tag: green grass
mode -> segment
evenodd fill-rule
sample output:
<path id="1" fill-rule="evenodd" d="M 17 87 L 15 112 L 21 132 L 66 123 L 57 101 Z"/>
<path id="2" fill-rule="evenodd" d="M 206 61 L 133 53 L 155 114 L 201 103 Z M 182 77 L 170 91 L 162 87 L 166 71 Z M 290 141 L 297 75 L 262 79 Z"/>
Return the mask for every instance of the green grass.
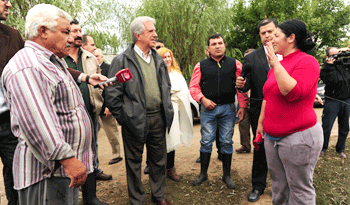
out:
<path id="1" fill-rule="evenodd" d="M 234 205 L 241 205 L 247 203 L 247 196 L 251 188 L 251 177 L 242 178 L 237 175 L 237 170 L 233 170 L 231 175 L 237 186 L 235 191 L 229 190 L 219 177 L 211 178 L 200 186 L 194 187 L 191 183 L 198 176 L 193 174 L 181 174 L 182 181 L 177 183 L 167 179 L 167 188 L 166 195 L 168 200 L 175 205 L 190 205 L 194 204 L 203 205 L 223 205 L 227 204 Z M 314 184 L 317 196 L 317 205 L 346 205 L 350 204 L 350 153 L 348 148 L 345 152 L 349 157 L 342 160 L 333 148 L 329 148 L 325 156 L 319 159 L 314 172 Z M 101 200 L 112 205 L 120 205 L 129 204 L 128 194 L 126 185 L 110 181 L 98 182 L 98 195 Z M 148 180 L 143 181 L 146 194 L 144 205 L 153 204 L 151 200 L 151 192 L 149 186 Z M 268 186 L 270 186 L 270 181 L 268 176 Z M 222 171 L 220 166 L 217 171 Z M 271 192 L 267 193 L 264 194 L 271 194 Z"/>
<path id="2" fill-rule="evenodd" d="M 346 205 L 350 204 L 350 172 L 349 149 L 346 149 L 345 153 L 349 156 L 345 159 L 340 158 L 338 153 L 336 153 L 334 148 L 329 148 L 326 152 L 325 156 L 319 159 L 315 169 L 314 176 L 314 185 L 316 190 L 317 198 L 316 196 L 317 205 Z"/>

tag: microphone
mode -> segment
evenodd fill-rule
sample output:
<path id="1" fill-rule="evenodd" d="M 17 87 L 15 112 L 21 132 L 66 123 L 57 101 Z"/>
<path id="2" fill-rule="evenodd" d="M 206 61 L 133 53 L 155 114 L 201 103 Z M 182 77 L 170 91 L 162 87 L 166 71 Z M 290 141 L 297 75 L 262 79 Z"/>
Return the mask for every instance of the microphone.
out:
<path id="1" fill-rule="evenodd" d="M 248 74 L 250 74 L 252 69 L 252 65 L 250 63 L 246 63 L 246 65 L 245 63 L 242 69 L 241 76 L 241 77 L 245 79 L 246 78 Z M 244 93 L 243 92 L 242 88 L 238 88 L 238 90 L 240 93 Z"/>
<path id="2" fill-rule="evenodd" d="M 246 63 L 246 65 L 245 63 L 242 69 L 241 76 L 241 77 L 246 78 L 248 74 L 250 74 L 252 69 L 252 65 L 250 63 Z"/>
<path id="3" fill-rule="evenodd" d="M 123 69 L 117 72 L 114 77 L 110 78 L 106 81 L 99 83 L 93 87 L 96 88 L 100 87 L 100 85 L 103 85 L 107 83 L 108 85 L 110 82 L 114 82 L 113 83 L 117 81 L 120 83 L 124 83 L 128 81 L 133 77 L 129 69 L 128 68 L 124 68 L 126 69 Z"/>

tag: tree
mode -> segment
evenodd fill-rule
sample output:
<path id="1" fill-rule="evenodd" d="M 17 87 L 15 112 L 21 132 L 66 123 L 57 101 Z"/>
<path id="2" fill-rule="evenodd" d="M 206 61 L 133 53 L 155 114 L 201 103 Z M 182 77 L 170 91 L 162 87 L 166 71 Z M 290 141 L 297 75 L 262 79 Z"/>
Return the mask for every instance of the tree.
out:
<path id="1" fill-rule="evenodd" d="M 316 41 L 316 46 L 310 54 L 314 55 L 320 63 L 326 46 L 339 46 L 343 44 L 344 38 L 347 38 L 347 34 L 349 30 L 350 16 L 350 9 L 349 5 L 344 6 L 345 4 L 344 0 L 287 0 L 283 1 L 273 0 L 250 0 L 248 5 L 245 0 L 240 0 L 232 6 L 232 12 L 234 15 L 232 19 L 232 23 L 235 27 L 230 32 L 228 39 L 228 48 L 237 48 L 242 51 L 243 51 L 249 48 L 258 48 L 261 44 L 260 39 L 255 29 L 260 20 L 267 18 L 275 18 L 280 22 L 290 19 L 298 19 L 304 21 L 307 26 L 309 32 L 314 34 L 314 38 Z"/>
<path id="2" fill-rule="evenodd" d="M 166 47 L 173 51 L 174 55 L 182 70 L 183 75 L 188 78 L 192 75 L 193 69 L 196 63 L 205 58 L 205 48 L 207 44 L 207 39 L 212 33 L 218 32 L 225 36 L 230 26 L 229 9 L 226 8 L 227 4 L 226 0 L 170 0 L 166 1 L 160 0 L 143 0 L 130 20 L 137 16 L 149 16 L 156 19 L 156 26 L 158 37 L 164 41 Z M 125 32 L 130 40 L 130 33 L 126 26 Z"/>
<path id="3" fill-rule="evenodd" d="M 50 0 L 11 0 L 12 8 L 10 8 L 10 14 L 6 24 L 7 24 L 19 30 L 24 38 L 25 24 L 25 17 L 29 9 L 35 5 L 41 3 L 52 4 L 62 9 L 68 13 L 74 18 L 78 19 L 84 32 L 93 36 L 95 40 L 95 44 L 104 51 L 108 51 L 111 53 L 115 53 L 118 47 L 120 47 L 121 42 L 117 35 L 117 28 L 108 22 L 112 17 L 119 14 L 116 10 L 119 4 L 112 0 L 58 0 L 54 1 Z"/>

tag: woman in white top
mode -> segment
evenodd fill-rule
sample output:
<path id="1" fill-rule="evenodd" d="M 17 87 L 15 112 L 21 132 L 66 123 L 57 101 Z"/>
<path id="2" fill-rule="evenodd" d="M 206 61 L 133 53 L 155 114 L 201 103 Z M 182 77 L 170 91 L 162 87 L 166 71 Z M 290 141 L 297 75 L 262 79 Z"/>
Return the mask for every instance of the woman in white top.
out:
<path id="1" fill-rule="evenodd" d="M 173 53 L 167 48 L 164 47 L 157 50 L 159 54 L 164 60 L 167 65 L 169 73 L 171 84 L 171 101 L 173 105 L 174 109 L 174 117 L 172 125 L 170 131 L 166 136 L 167 150 L 167 176 L 174 181 L 180 181 L 180 178 L 177 174 L 174 168 L 175 155 L 175 151 L 181 144 L 185 144 L 189 148 L 193 135 L 193 121 L 190 102 L 190 95 L 188 87 L 186 82 L 176 61 L 173 56 Z"/>

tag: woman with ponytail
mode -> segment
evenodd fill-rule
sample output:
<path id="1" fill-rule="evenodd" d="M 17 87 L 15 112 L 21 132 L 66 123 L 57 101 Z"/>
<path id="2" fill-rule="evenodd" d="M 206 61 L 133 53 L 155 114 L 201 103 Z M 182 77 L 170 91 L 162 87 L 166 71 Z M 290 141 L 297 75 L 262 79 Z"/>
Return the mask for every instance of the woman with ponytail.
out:
<path id="1" fill-rule="evenodd" d="M 257 133 L 263 135 L 269 173 L 271 174 L 272 196 L 273 204 L 278 204 L 299 205 L 304 204 L 311 205 L 316 204 L 316 197 L 315 190 L 313 186 L 313 175 L 315 166 L 322 148 L 323 140 L 323 133 L 321 125 L 317 121 L 317 117 L 313 105 L 317 90 L 317 85 L 320 72 L 320 67 L 316 59 L 312 56 L 305 53 L 313 48 L 315 45 L 310 34 L 308 34 L 305 23 L 299 20 L 288 20 L 278 25 L 276 31 L 274 41 L 267 43 L 267 54 L 269 63 L 271 67 L 268 77 L 263 89 L 264 99 L 261 110 Z M 283 60 L 279 61 L 275 54 L 282 54 Z"/>

